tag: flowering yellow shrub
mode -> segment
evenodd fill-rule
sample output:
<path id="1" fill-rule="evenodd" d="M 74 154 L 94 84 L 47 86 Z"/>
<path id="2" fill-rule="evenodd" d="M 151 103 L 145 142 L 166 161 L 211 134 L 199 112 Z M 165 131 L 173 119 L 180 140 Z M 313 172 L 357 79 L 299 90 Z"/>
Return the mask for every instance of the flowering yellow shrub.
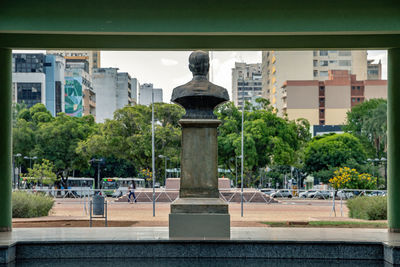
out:
<path id="1" fill-rule="evenodd" d="M 142 169 L 141 171 L 140 169 L 139 175 L 141 178 L 145 178 L 148 182 L 149 181 L 152 179 L 152 172 L 148 169 Z"/>
<path id="2" fill-rule="evenodd" d="M 351 169 L 347 167 L 337 169 L 334 173 L 335 176 L 329 180 L 332 187 L 336 189 L 376 189 L 377 185 L 377 177 L 372 177 L 369 173 L 365 173 L 359 174 L 355 169 Z"/>

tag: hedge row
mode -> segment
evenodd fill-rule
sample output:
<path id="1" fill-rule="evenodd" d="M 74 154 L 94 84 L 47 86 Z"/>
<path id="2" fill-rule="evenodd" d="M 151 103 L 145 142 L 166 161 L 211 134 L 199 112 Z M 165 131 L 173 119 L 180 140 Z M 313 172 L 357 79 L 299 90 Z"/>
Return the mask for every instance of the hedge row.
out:
<path id="1" fill-rule="evenodd" d="M 372 197 L 365 196 L 363 197 L 359 197 L 347 200 L 347 206 L 349 209 L 349 217 L 353 218 L 369 220 L 387 220 L 387 197 L 378 196 Z"/>
<path id="2" fill-rule="evenodd" d="M 34 217 L 47 216 L 54 204 L 53 198 L 46 196 L 41 193 L 28 193 L 19 191 L 12 193 L 12 214 L 13 218 L 29 218 Z"/>

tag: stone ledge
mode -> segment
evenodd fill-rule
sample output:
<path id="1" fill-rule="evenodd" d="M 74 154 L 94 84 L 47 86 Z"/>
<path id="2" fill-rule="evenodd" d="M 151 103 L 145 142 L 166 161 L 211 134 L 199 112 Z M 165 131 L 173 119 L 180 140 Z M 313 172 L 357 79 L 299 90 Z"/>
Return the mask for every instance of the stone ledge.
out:
<path id="1" fill-rule="evenodd" d="M 220 214 L 228 214 L 228 210 L 229 206 L 226 202 L 219 198 L 179 198 L 174 201 L 171 205 L 171 213 L 193 213 L 197 214 L 199 213 Z"/>

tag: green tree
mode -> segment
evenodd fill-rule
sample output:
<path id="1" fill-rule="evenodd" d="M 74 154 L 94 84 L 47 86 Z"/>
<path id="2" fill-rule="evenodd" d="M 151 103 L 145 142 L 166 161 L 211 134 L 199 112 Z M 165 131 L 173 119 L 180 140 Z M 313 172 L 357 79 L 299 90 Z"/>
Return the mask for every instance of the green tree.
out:
<path id="1" fill-rule="evenodd" d="M 84 168 L 88 165 L 76 150 L 80 141 L 85 140 L 99 129 L 94 121 L 93 115 L 85 116 L 81 118 L 77 117 L 71 117 L 63 113 L 59 113 L 54 119 L 46 123 L 41 123 L 36 132 L 36 143 L 34 153 L 40 158 L 46 158 L 53 162 L 57 173 L 68 173 L 74 169 Z"/>
<path id="2" fill-rule="evenodd" d="M 151 169 L 151 159 L 152 155 L 151 144 L 151 106 L 136 105 L 134 106 L 128 106 L 118 110 L 114 114 L 114 119 L 106 121 L 100 128 L 99 132 L 94 134 L 87 139 L 80 142 L 77 152 L 88 161 L 91 157 L 114 157 L 118 159 L 126 160 L 135 167 L 135 171 L 142 169 Z M 158 171 L 156 179 L 161 182 L 163 181 L 164 163 L 162 159 L 157 157 L 161 154 L 167 156 L 174 165 L 179 164 L 180 148 L 180 141 L 181 131 L 178 122 L 184 113 L 183 109 L 177 105 L 161 103 L 155 103 L 155 140 L 156 168 Z"/>
<path id="3" fill-rule="evenodd" d="M 326 135 L 314 138 L 308 145 L 305 150 L 305 169 L 308 173 L 312 173 L 317 176 L 320 171 L 324 178 L 324 182 L 331 178 L 334 170 L 331 168 L 342 166 L 348 162 L 351 161 L 361 164 L 366 161 L 366 154 L 364 149 L 358 138 L 348 133 L 338 134 Z"/>
<path id="4" fill-rule="evenodd" d="M 293 165 L 297 163 L 300 155 L 296 152 L 310 139 L 309 126 L 307 120 L 291 121 L 279 117 L 273 113 L 271 108 L 255 108 L 250 104 L 246 102 L 244 117 L 244 168 L 247 175 L 258 174 L 260 168 L 273 165 Z M 218 130 L 219 132 L 218 140 L 219 164 L 235 173 L 235 157 L 241 155 L 241 112 L 234 106 L 232 101 L 221 106 L 216 113 L 222 123 Z M 256 182 L 252 180 L 252 185 Z"/>
<path id="5" fill-rule="evenodd" d="M 28 181 L 32 181 L 41 185 L 49 185 L 53 184 L 56 180 L 57 176 L 54 172 L 54 166 L 49 160 L 45 159 L 43 159 L 41 164 L 37 163 L 35 163 L 32 169 L 28 167 L 28 172 L 25 176 Z"/>
<path id="6" fill-rule="evenodd" d="M 369 157 L 375 157 L 380 158 L 386 155 L 387 139 L 387 101 L 383 99 L 371 99 L 352 108 L 352 110 L 347 113 L 347 121 L 344 126 L 344 130 L 358 137 L 365 147 Z"/>

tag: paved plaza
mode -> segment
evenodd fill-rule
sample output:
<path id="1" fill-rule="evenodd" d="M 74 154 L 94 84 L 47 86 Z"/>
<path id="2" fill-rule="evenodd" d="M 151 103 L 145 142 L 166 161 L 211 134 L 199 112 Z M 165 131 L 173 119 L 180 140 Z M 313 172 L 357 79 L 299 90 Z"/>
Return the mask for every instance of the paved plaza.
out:
<path id="1" fill-rule="evenodd" d="M 348 209 L 343 201 L 342 210 L 339 202 L 336 203 L 336 218 L 332 210 L 332 200 L 280 200 L 276 204 L 244 203 L 244 216 L 241 218 L 241 207 L 240 203 L 229 203 L 229 209 L 232 227 L 266 227 L 260 222 L 287 221 L 295 222 L 314 221 L 355 221 L 357 220 L 348 218 Z M 138 227 L 153 226 L 168 226 L 168 216 L 170 212 L 170 203 L 156 203 L 155 215 L 153 218 L 153 208 L 152 203 L 137 203 L 113 202 L 113 199 L 109 199 L 108 210 L 108 214 L 109 226 L 134 226 Z M 56 199 L 56 203 L 50 213 L 50 216 L 26 219 L 22 218 L 17 219 L 13 219 L 14 227 L 54 227 L 61 226 L 68 227 L 68 221 L 82 221 L 73 226 L 86 226 L 89 218 L 89 206 L 86 202 L 86 212 L 85 209 L 85 203 L 80 199 Z"/>

